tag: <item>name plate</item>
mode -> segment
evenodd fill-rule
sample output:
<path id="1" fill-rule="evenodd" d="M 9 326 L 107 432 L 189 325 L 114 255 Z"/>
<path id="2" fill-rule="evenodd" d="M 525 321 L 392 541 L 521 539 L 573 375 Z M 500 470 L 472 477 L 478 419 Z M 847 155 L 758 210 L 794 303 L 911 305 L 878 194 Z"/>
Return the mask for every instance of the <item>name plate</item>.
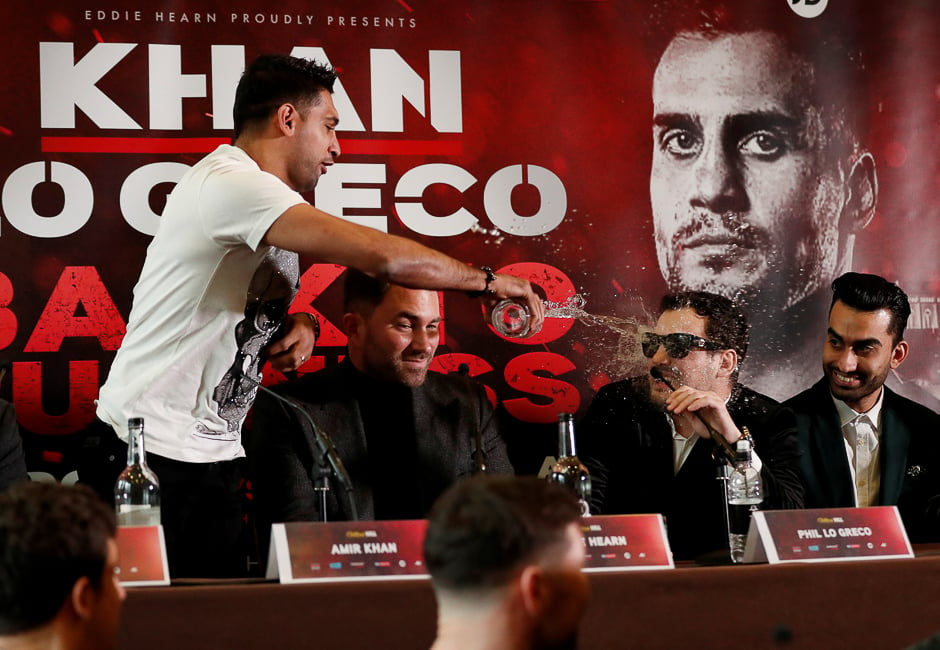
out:
<path id="1" fill-rule="evenodd" d="M 170 581 L 165 544 L 162 526 L 118 526 L 116 540 L 118 548 L 118 573 L 121 584 L 128 587 L 139 586 L 170 585 Z"/>
<path id="2" fill-rule="evenodd" d="M 294 522 L 273 524 L 267 572 L 267 579 L 279 578 L 281 583 L 298 583 L 328 581 L 356 581 L 386 579 L 411 579 L 427 577 L 427 572 L 423 559 L 423 544 L 427 522 L 423 520 L 407 521 L 331 522 Z"/>
<path id="3" fill-rule="evenodd" d="M 880 506 L 861 508 L 843 508 L 753 512 L 745 550 L 744 562 L 765 562 L 775 563 L 904 558 L 913 558 L 913 552 L 896 506 Z"/>
<path id="4" fill-rule="evenodd" d="M 581 519 L 581 527 L 584 538 L 586 556 L 585 572 L 663 569 L 675 568 L 666 533 L 662 514 L 641 514 L 639 515 L 594 516 Z"/>

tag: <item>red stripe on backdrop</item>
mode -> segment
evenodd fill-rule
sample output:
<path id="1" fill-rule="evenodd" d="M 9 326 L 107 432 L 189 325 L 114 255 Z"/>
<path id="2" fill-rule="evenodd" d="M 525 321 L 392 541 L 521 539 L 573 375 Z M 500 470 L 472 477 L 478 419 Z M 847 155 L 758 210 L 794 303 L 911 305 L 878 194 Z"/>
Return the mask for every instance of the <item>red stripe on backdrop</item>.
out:
<path id="1" fill-rule="evenodd" d="M 220 145 L 230 143 L 229 138 L 144 138 L 122 137 L 42 137 L 42 152 L 163 154 L 186 153 L 208 153 Z M 340 140 L 341 151 L 347 154 L 420 155 L 454 156 L 463 154 L 462 141 L 396 140 Z"/>

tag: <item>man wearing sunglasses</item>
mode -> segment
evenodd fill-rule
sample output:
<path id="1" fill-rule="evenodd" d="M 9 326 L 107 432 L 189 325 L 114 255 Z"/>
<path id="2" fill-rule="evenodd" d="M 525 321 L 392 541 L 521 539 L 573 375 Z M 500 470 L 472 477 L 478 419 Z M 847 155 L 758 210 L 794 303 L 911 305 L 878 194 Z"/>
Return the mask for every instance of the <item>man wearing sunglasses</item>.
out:
<path id="1" fill-rule="evenodd" d="M 722 484 L 716 480 L 716 463 L 728 462 L 721 448 L 711 440 L 710 428 L 732 447 L 747 429 L 754 443 L 753 461 L 761 473 L 765 490 L 763 508 L 801 508 L 803 503 L 795 418 L 773 400 L 737 383 L 738 371 L 748 347 L 748 325 L 746 317 L 732 301 L 716 294 L 695 291 L 668 295 L 661 301 L 660 314 L 654 330 L 641 336 L 641 349 L 648 362 L 649 373 L 604 386 L 595 398 L 578 429 L 578 453 L 590 470 L 594 484 L 592 511 L 605 514 L 661 513 L 665 516 L 670 543 L 676 559 L 693 559 L 705 553 L 727 548 L 728 538 L 724 521 Z"/>

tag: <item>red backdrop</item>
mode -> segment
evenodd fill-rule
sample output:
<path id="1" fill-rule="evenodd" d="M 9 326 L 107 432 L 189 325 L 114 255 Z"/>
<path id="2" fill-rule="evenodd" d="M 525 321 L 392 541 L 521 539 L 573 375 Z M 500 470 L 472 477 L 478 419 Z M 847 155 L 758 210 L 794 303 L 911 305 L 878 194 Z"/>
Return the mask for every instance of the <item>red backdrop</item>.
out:
<path id="1" fill-rule="evenodd" d="M 70 0 L 48 0 L 26 9 L 7 2 L 0 11 L 5 29 L 0 117 L 2 216 L 0 226 L 0 358 L 15 364 L 0 393 L 16 405 L 32 468 L 64 474 L 76 436 L 93 419 L 95 398 L 124 332 L 133 286 L 167 192 L 184 167 L 230 136 L 231 94 L 244 61 L 269 51 L 325 57 L 342 73 L 337 93 L 343 155 L 310 199 L 326 210 L 417 239 L 471 263 L 510 268 L 533 278 L 551 299 L 581 293 L 593 314 L 639 317 L 665 290 L 653 247 L 649 200 L 651 63 L 641 46 L 647 1 L 491 0 L 363 0 L 319 3 L 199 0 L 76 4 Z M 871 50 L 873 121 L 868 143 L 878 163 L 881 191 L 876 216 L 857 240 L 854 267 L 898 280 L 913 298 L 911 375 L 932 391 L 938 381 L 936 339 L 938 207 L 938 129 L 940 12 L 919 1 L 858 2 L 858 19 Z M 444 299 L 446 327 L 439 368 L 452 369 L 464 361 L 516 420 L 515 445 L 536 458 L 554 445 L 549 426 L 558 412 L 584 409 L 601 383 L 632 373 L 638 361 L 630 344 L 617 356 L 618 335 L 601 327 L 560 320 L 536 339 L 508 343 L 483 324 L 478 303 L 450 293 Z M 325 325 L 317 356 L 304 370 L 336 362 L 344 342 L 339 331 L 338 269 L 305 259 L 303 289 L 294 308 L 317 311 Z M 768 12 L 789 12 L 788 2 L 767 2 Z M 486 232 L 467 230 L 473 217 Z"/>

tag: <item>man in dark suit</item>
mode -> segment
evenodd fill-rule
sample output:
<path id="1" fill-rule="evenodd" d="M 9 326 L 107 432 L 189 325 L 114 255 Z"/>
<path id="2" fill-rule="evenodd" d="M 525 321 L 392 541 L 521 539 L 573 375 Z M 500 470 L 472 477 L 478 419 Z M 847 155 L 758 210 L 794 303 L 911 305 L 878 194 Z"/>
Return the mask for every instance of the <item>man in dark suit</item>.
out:
<path id="1" fill-rule="evenodd" d="M 691 559 L 708 552 L 729 548 L 724 512 L 724 498 L 716 467 L 727 462 L 719 447 L 712 442 L 704 422 L 732 447 L 747 429 L 754 442 L 754 462 L 760 470 L 764 488 L 763 508 L 802 508 L 795 423 L 792 414 L 779 408 L 776 402 L 737 383 L 738 366 L 745 356 L 748 342 L 748 320 L 731 300 L 708 292 L 684 292 L 664 297 L 655 330 L 643 334 L 642 349 L 649 362 L 650 374 L 613 383 L 600 390 L 578 428 L 578 452 L 593 475 L 593 510 L 605 514 L 662 513 L 665 517 L 671 547 L 676 559 Z"/>
<path id="2" fill-rule="evenodd" d="M 0 399 L 0 491 L 5 490 L 18 483 L 27 481 L 28 477 L 25 457 L 16 417 L 15 406 L 10 402 Z M 0 370 L 0 378 L 2 378 L 2 370 Z"/>
<path id="3" fill-rule="evenodd" d="M 360 520 L 424 519 L 435 499 L 456 479 L 473 474 L 484 463 L 488 472 L 509 474 L 513 472 L 491 405 L 483 388 L 463 377 L 427 372 L 438 344 L 441 317 L 437 292 L 406 289 L 350 269 L 346 272 L 343 325 L 348 341 L 348 356 L 338 365 L 277 386 L 275 391 L 295 402 L 331 440 L 352 481 L 357 515 Z M 262 393 L 256 403 L 248 451 L 254 497 L 262 532 L 269 522 L 321 519 L 320 506 L 311 476 L 320 454 L 310 423 L 294 408 Z M 327 507 L 327 520 L 351 519 L 346 493 L 334 480 Z M 476 455 L 478 436 L 482 441 L 482 455 Z"/>
<path id="4" fill-rule="evenodd" d="M 897 505 L 912 542 L 938 541 L 940 532 L 940 416 L 924 406 L 900 396 L 884 386 L 885 378 L 905 360 L 910 349 L 903 335 L 911 309 L 906 294 L 897 286 L 874 274 L 846 273 L 834 281 L 827 336 L 822 355 L 824 377 L 815 385 L 785 402 L 797 416 L 807 508 Z"/>

